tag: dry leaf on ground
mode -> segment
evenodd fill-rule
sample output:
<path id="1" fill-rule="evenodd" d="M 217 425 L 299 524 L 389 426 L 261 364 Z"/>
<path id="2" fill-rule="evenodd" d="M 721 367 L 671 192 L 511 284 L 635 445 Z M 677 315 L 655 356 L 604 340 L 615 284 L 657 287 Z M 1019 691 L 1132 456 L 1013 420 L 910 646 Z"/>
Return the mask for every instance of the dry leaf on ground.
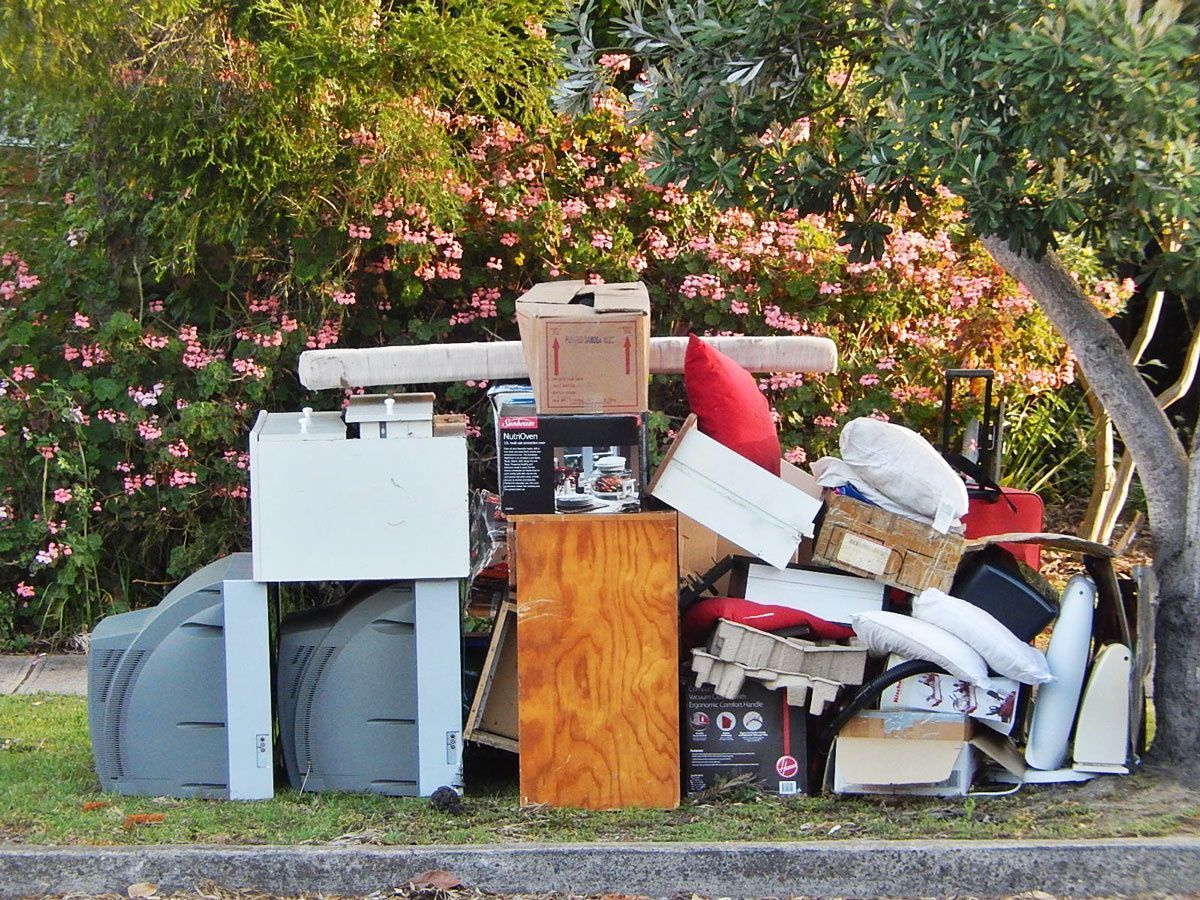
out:
<path id="1" fill-rule="evenodd" d="M 412 878 L 408 883 L 414 890 L 436 890 L 449 891 L 465 887 L 461 880 L 455 875 L 447 871 L 434 869 L 422 872 Z"/>
<path id="2" fill-rule="evenodd" d="M 154 896 L 158 890 L 158 885 L 146 882 L 140 882 L 129 885 L 126 893 L 129 898 L 149 898 Z"/>

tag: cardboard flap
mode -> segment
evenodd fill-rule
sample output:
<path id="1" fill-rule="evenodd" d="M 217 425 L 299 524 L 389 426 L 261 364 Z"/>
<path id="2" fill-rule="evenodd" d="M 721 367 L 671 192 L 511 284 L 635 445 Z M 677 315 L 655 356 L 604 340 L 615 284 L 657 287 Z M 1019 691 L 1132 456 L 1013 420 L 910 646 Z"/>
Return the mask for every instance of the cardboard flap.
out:
<path id="1" fill-rule="evenodd" d="M 601 284 L 590 285 L 580 279 L 539 283 L 517 299 L 516 308 L 521 315 L 543 318 L 568 317 L 576 318 L 590 314 L 623 313 L 649 314 L 650 308 L 648 292 L 644 284 L 640 282 Z"/>
<path id="2" fill-rule="evenodd" d="M 970 743 L 990 759 L 1002 766 L 1006 771 L 1019 778 L 1024 779 L 1027 767 L 1022 753 L 1018 751 L 1012 739 L 988 730 L 982 730 L 970 739 Z"/>
<path id="3" fill-rule="evenodd" d="M 973 727 L 971 720 L 966 715 L 909 710 L 872 711 L 857 714 L 843 725 L 839 736 L 868 739 L 942 741 L 961 743 L 972 735 Z"/>
<path id="4" fill-rule="evenodd" d="M 941 740 L 898 740 L 890 738 L 838 738 L 836 750 L 836 764 L 838 771 L 846 782 L 861 785 L 904 785 L 937 784 L 949 779 L 960 756 L 966 749 L 961 741 Z"/>
<path id="5" fill-rule="evenodd" d="M 1116 554 L 1111 547 L 1071 535 L 1056 533 L 1027 533 L 1021 532 L 994 535 L 968 540 L 965 548 L 968 552 L 999 543 L 1028 544 L 1038 544 L 1045 547 L 1070 551 L 1101 558 L 1113 558 Z"/>
<path id="6" fill-rule="evenodd" d="M 807 472 L 789 463 L 785 460 L 780 461 L 780 477 L 786 482 L 802 491 L 817 500 L 823 500 L 823 489 L 815 478 Z"/>

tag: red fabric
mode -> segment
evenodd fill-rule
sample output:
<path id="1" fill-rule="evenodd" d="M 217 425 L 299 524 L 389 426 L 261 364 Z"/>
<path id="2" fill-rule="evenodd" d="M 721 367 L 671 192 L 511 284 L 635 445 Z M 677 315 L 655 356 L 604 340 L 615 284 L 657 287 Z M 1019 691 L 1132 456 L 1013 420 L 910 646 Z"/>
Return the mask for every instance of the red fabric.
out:
<path id="1" fill-rule="evenodd" d="M 696 414 L 700 431 L 777 476 L 780 472 L 781 447 L 768 402 L 751 374 L 727 356 L 709 346 L 694 334 L 690 337 L 684 363 L 684 383 L 691 411 Z"/>
<path id="2" fill-rule="evenodd" d="M 738 598 L 707 598 L 690 606 L 683 615 L 681 629 L 685 647 L 699 646 L 705 643 L 720 618 L 769 632 L 805 625 L 811 630 L 806 637 L 817 640 L 847 640 L 855 635 L 850 627 L 828 621 L 803 611 L 781 606 L 761 604 Z"/>
<path id="3" fill-rule="evenodd" d="M 971 497 L 967 514 L 963 519 L 967 539 L 1007 533 L 1037 533 L 1042 531 L 1044 526 L 1044 513 L 1043 502 L 1039 495 L 1033 492 L 1003 488 L 1004 497 L 991 502 L 979 497 Z M 1036 544 L 1000 544 L 1000 546 L 1036 570 L 1040 569 L 1040 546 Z"/>

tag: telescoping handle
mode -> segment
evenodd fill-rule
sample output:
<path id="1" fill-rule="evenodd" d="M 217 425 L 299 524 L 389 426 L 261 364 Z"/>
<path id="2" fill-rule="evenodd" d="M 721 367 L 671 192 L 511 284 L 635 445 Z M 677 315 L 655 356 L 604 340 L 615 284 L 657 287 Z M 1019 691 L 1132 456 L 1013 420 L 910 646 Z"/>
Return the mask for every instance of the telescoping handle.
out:
<path id="1" fill-rule="evenodd" d="M 989 369 L 948 369 L 945 373 L 940 450 L 945 455 L 951 455 L 950 438 L 952 420 L 954 387 L 957 380 L 984 379 L 984 408 L 978 434 L 978 462 L 991 481 L 999 482 L 1000 470 L 1002 417 L 993 403 L 993 394 L 994 371 Z"/>

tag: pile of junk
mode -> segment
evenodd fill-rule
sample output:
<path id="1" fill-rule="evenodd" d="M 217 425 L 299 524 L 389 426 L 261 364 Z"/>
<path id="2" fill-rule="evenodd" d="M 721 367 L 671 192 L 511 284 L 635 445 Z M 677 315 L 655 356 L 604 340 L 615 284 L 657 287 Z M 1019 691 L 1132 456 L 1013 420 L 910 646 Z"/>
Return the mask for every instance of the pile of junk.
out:
<path id="1" fill-rule="evenodd" d="M 1118 579 L 1111 547 L 1044 531 L 1041 498 L 999 485 L 1003 414 L 991 401 L 991 371 L 948 371 L 940 448 L 897 422 L 854 418 L 839 433 L 840 456 L 815 460 L 807 472 L 783 459 L 773 414 L 753 373 L 831 373 L 838 363 L 832 341 L 812 336 L 651 338 L 646 286 L 558 281 L 536 285 L 516 302 L 520 342 L 308 351 L 299 361 L 302 384 L 354 393 L 341 411 L 262 413 L 251 435 L 251 551 L 218 561 L 180 584 L 157 608 L 111 617 L 97 626 L 89 658 L 92 741 L 102 786 L 122 792 L 252 799 L 273 794 L 276 769 L 294 788 L 427 796 L 440 786 L 470 787 L 463 741 L 518 754 L 521 803 L 590 808 L 668 807 L 733 781 L 783 796 L 821 793 L 960 796 L 1130 772 L 1144 749 L 1154 583 L 1146 569 Z M 434 413 L 434 394 L 401 392 L 397 386 L 487 380 L 496 449 L 495 491 L 468 487 L 466 420 Z M 650 374 L 682 374 L 690 411 L 653 467 L 647 441 Z M 351 582 L 344 601 L 270 622 L 270 584 Z M 954 386 L 964 380 L 983 382 L 983 416 L 971 427 L 970 454 L 949 452 Z M 1060 590 L 1038 571 L 1046 547 L 1079 562 Z M 179 680 L 178 672 L 208 666 L 214 678 Z M 485 629 L 467 635 L 464 661 L 463 618 Z"/>

